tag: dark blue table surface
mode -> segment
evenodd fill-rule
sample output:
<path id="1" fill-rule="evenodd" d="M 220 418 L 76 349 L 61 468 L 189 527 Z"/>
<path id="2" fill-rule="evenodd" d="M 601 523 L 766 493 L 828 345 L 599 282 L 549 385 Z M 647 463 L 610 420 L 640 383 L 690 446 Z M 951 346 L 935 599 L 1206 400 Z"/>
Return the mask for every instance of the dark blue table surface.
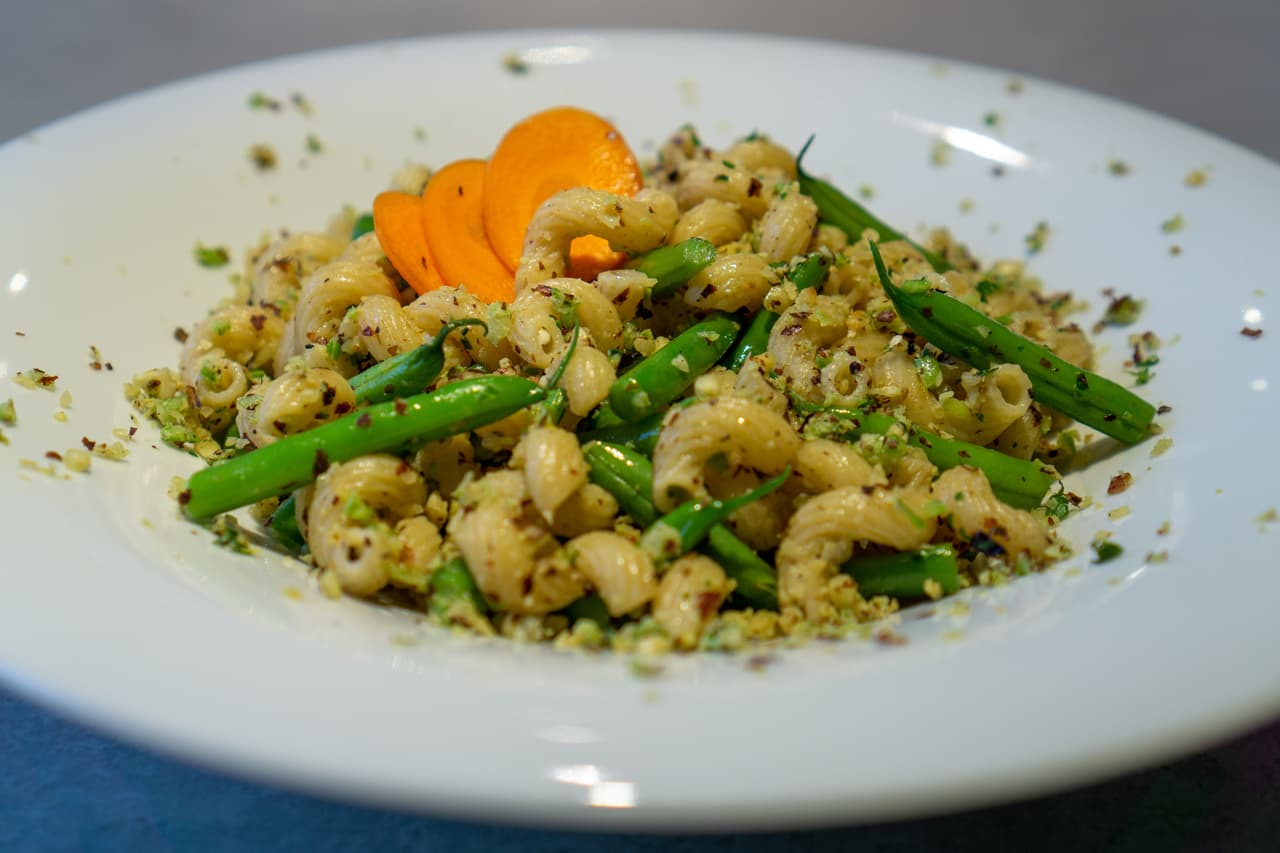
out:
<path id="1" fill-rule="evenodd" d="M 127 746 L 55 717 L 11 695 L 0 692 L 0 850 L 294 850 L 318 853 L 331 850 L 568 851 L 680 851 L 684 853 L 803 850 L 899 851 L 904 850 L 1280 850 L 1280 723 L 1174 763 L 1076 791 L 955 815 L 878 825 L 756 835 L 661 836 L 586 834 L 483 825 L 388 812 L 336 803 L 232 779 Z"/>

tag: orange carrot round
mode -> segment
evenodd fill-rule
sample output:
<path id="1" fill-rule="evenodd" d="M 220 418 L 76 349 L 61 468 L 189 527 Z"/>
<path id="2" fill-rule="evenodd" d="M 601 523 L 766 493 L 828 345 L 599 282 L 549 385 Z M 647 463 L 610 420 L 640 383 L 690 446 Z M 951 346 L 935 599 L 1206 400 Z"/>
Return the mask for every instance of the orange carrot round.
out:
<path id="1" fill-rule="evenodd" d="M 512 271 L 520 262 L 525 232 L 535 211 L 549 196 L 571 187 L 584 186 L 630 197 L 642 187 L 642 174 L 637 160 L 618 130 L 602 117 L 576 107 L 557 107 L 532 115 L 512 127 L 498 145 L 486 169 L 483 211 L 485 231 L 496 255 Z M 571 248 L 570 274 L 593 278 L 596 273 L 619 265 L 626 257 L 611 250 L 604 239 L 591 236 L 575 240 Z"/>
<path id="2" fill-rule="evenodd" d="M 419 295 L 441 287 L 444 283 L 431 252 L 422 225 L 422 201 L 418 196 L 386 190 L 375 197 L 372 208 L 375 234 L 392 265 Z"/>
<path id="3" fill-rule="evenodd" d="M 485 191 L 485 161 L 465 158 L 449 164 L 433 175 L 422 195 L 422 226 L 443 278 L 448 285 L 461 286 L 488 302 L 499 301 L 509 302 L 514 299 L 514 276 L 493 251 L 485 233 L 482 208 Z"/>

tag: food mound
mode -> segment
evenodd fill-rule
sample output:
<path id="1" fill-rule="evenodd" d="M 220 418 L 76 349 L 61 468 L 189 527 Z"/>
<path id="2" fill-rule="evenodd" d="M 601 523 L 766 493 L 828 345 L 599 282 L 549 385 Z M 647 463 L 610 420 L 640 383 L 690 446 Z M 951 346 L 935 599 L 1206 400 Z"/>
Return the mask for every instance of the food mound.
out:
<path id="1" fill-rule="evenodd" d="M 408 170 L 359 217 L 347 209 L 323 232 L 290 232 L 257 248 L 237 290 L 186 336 L 178 368 L 147 371 L 127 387 L 134 405 L 160 422 L 163 438 L 211 462 L 175 491 L 184 514 L 235 540 L 234 510 L 246 506 L 278 543 L 311 564 L 323 590 L 419 609 L 445 625 L 525 640 L 616 650 L 738 649 L 762 642 L 844 634 L 912 603 L 1044 568 L 1066 553 L 1053 528 L 1071 506 L 1057 473 L 1088 427 L 1129 444 L 1148 436 L 1154 411 L 1135 394 L 1090 371 L 1093 351 L 1065 293 L 1045 293 L 1017 261 L 983 265 L 942 230 L 914 243 L 833 186 L 805 172 L 794 153 L 757 133 L 714 151 L 684 126 L 642 167 L 614 126 L 584 110 L 558 107 L 515 125 L 488 158 Z"/>

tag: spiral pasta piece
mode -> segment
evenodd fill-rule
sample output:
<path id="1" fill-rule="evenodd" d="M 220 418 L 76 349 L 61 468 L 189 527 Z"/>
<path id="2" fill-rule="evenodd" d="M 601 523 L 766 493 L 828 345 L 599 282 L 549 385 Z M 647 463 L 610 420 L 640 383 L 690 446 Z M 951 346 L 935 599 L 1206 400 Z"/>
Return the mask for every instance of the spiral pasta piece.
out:
<path id="1" fill-rule="evenodd" d="M 332 466 L 310 487 L 300 493 L 301 526 L 317 566 L 336 574 L 344 592 L 357 596 L 369 596 L 385 586 L 390 578 L 389 566 L 403 561 L 396 525 L 421 513 L 426 491 L 421 476 L 403 460 L 388 454 L 371 454 Z M 412 542 L 420 551 L 428 550 L 421 531 L 411 527 Z"/>
<path id="2" fill-rule="evenodd" d="M 522 258 L 515 274 L 517 296 L 525 288 L 546 280 L 563 276 L 568 267 L 570 244 L 578 237 L 593 235 L 605 238 L 615 250 L 633 253 L 645 252 L 662 244 L 673 229 L 678 213 L 674 199 L 659 190 L 643 189 L 630 199 L 583 186 L 556 193 L 538 208 L 527 230 Z"/>
<path id="3" fill-rule="evenodd" d="M 716 246 L 720 246 L 739 240 L 744 234 L 747 228 L 747 221 L 734 203 L 712 198 L 708 198 L 696 204 L 684 212 L 677 221 L 670 242 L 679 242 L 697 237 L 708 240 Z"/>
<path id="4" fill-rule="evenodd" d="M 790 461 L 800 443 L 800 438 L 786 418 L 764 405 L 736 397 L 718 397 L 673 410 L 666 416 L 653 456 L 654 502 L 664 512 L 689 499 L 706 500 L 712 498 L 707 486 L 706 468 L 714 457 L 727 468 L 743 467 L 767 476 L 779 473 Z"/>
<path id="5" fill-rule="evenodd" d="M 513 349 L 524 361 L 539 367 L 547 367 L 568 345 L 567 328 L 571 328 L 570 313 L 580 323 L 594 345 L 603 349 L 616 348 L 621 342 L 622 322 L 614 305 L 598 288 L 577 278 L 553 278 L 530 286 L 521 291 L 511 306 L 512 327 L 510 337 Z"/>
<path id="6" fill-rule="evenodd" d="M 258 387 L 254 396 L 258 398 L 254 405 L 240 405 L 237 421 L 240 434 L 258 447 L 270 444 L 287 435 L 298 433 L 331 421 L 353 410 L 356 403 L 354 393 L 343 375 L 327 368 L 311 368 L 287 373 Z"/>
<path id="7" fill-rule="evenodd" d="M 533 427 L 526 432 L 521 443 L 525 488 L 538 511 L 549 522 L 554 518 L 556 510 L 587 481 L 587 467 L 581 448 L 575 435 L 557 426 L 543 425 Z"/>
<path id="8" fill-rule="evenodd" d="M 462 507 L 449 522 L 448 533 L 461 551 L 478 586 L 491 606 L 514 614 L 537 615 L 561 609 L 583 595 L 585 588 L 581 575 L 570 563 L 567 556 L 536 513 L 530 512 L 521 474 L 514 471 L 502 471 L 486 475 L 462 490 Z"/>
<path id="9" fill-rule="evenodd" d="M 809 197 L 800 193 L 798 185 L 792 184 L 786 193 L 775 196 L 760 219 L 760 251 L 772 262 L 785 262 L 805 252 L 809 245 L 818 222 L 818 211 L 816 203 Z"/>
<path id="10" fill-rule="evenodd" d="M 326 233 L 305 232 L 286 236 L 270 244 L 254 259 L 249 275 L 251 303 L 261 306 L 273 306 L 283 312 L 290 312 L 303 279 L 320 267 L 336 258 L 344 248 L 341 242 Z"/>
<path id="11" fill-rule="evenodd" d="M 632 542 L 616 533 L 605 531 L 593 531 L 573 538 L 567 545 L 574 567 L 581 572 L 604 602 L 611 616 L 618 617 L 644 607 L 658 592 L 659 587 L 655 568 L 648 554 Z"/>
<path id="12" fill-rule="evenodd" d="M 792 517 L 777 553 L 779 603 L 784 607 L 800 607 L 811 621 L 822 624 L 838 617 L 832 604 L 830 584 L 840 565 L 851 557 L 856 543 L 867 542 L 902 550 L 917 548 L 931 540 L 936 528 L 936 519 L 923 512 L 923 506 L 931 496 L 925 489 L 870 489 L 860 486 L 846 486 L 822 493 L 805 502 Z"/>
<path id="13" fill-rule="evenodd" d="M 669 633 L 676 648 L 687 649 L 696 647 L 706 625 L 715 615 L 734 588 L 734 583 L 714 560 L 699 554 L 688 554 L 675 561 L 663 575 L 652 607 L 654 619 Z"/>
<path id="14" fill-rule="evenodd" d="M 360 304 L 366 296 L 380 295 L 398 302 L 398 290 L 381 265 L 367 261 L 336 260 L 315 270 L 302 283 L 289 334 L 277 353 L 275 360 L 276 373 L 282 372 L 289 358 L 307 352 L 310 366 L 339 367 L 326 353 L 325 344 L 337 335 L 342 320 L 349 309 Z"/>
<path id="15" fill-rule="evenodd" d="M 964 465 L 944 471 L 933 486 L 934 497 L 945 506 L 949 523 L 958 535 L 967 539 L 983 535 L 1009 555 L 1025 554 L 1034 557 L 1041 557 L 1051 542 L 1046 525 L 1041 518 L 1028 511 L 1008 506 L 996 498 L 985 475 L 979 470 Z"/>
<path id="16" fill-rule="evenodd" d="M 743 309 L 759 310 L 767 291 L 778 282 L 778 275 L 764 256 L 757 254 L 737 253 L 718 256 L 714 261 L 691 278 L 685 290 L 685 299 L 688 304 L 703 310 L 737 311 Z"/>

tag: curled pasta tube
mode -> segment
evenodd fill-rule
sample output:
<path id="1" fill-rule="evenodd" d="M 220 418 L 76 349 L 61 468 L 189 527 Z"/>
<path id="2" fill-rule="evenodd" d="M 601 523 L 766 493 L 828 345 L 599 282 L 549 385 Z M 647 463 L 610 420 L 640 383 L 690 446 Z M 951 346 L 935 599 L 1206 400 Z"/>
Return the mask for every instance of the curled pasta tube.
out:
<path id="1" fill-rule="evenodd" d="M 298 372 L 289 372 L 263 385 L 256 392 L 259 399 L 256 406 L 241 406 L 236 419 L 240 433 L 258 447 L 265 446 L 287 435 L 303 431 L 335 419 L 355 408 L 355 396 L 345 378 L 329 368 L 311 368 Z"/>
<path id="2" fill-rule="evenodd" d="M 525 288 L 546 280 L 563 276 L 568 267 L 570 244 L 578 237 L 593 235 L 605 238 L 615 250 L 637 253 L 647 251 L 663 244 L 672 230 L 678 214 L 675 201 L 664 192 L 644 188 L 631 199 L 584 187 L 576 187 L 553 195 L 537 209 L 527 231 L 522 257 L 515 274 L 517 295 Z"/>
<path id="3" fill-rule="evenodd" d="M 742 238 L 746 230 L 746 221 L 736 206 L 730 202 L 709 198 L 692 207 L 681 215 L 675 226 L 671 241 L 675 243 L 696 237 L 703 238 L 718 246 L 733 242 Z"/>
<path id="4" fill-rule="evenodd" d="M 951 527 L 962 538 L 973 539 L 981 534 L 1009 555 L 1026 554 L 1034 558 L 1041 557 L 1051 542 L 1047 528 L 1041 518 L 1028 511 L 1008 506 L 996 498 L 985 475 L 979 469 L 961 466 L 944 471 L 933 485 L 934 498 L 943 504 Z"/>
<path id="5" fill-rule="evenodd" d="M 774 197 L 760 220 L 760 250 L 771 262 L 784 262 L 805 252 L 809 245 L 818 222 L 818 206 L 807 196 L 800 193 L 797 186 L 793 185 L 788 192 Z"/>
<path id="6" fill-rule="evenodd" d="M 809 620 L 819 623 L 831 621 L 838 616 L 832 601 L 833 583 L 851 584 L 851 580 L 844 576 L 837 577 L 838 567 L 851 557 L 856 542 L 869 542 L 901 550 L 915 549 L 930 541 L 936 529 L 936 519 L 920 511 L 931 496 L 926 489 L 873 489 L 869 492 L 861 486 L 846 486 L 822 493 L 805 502 L 792 517 L 777 553 L 779 602 L 784 607 L 800 607 Z"/>
<path id="7" fill-rule="evenodd" d="M 188 337 L 179 361 L 179 372 L 184 383 L 194 388 L 201 407 L 214 413 L 211 417 L 213 423 L 224 426 L 232 417 L 236 400 L 247 392 L 249 385 L 248 370 L 264 368 L 270 362 L 286 325 L 274 311 L 255 306 L 231 306 L 217 311 L 196 327 Z"/>
<path id="8" fill-rule="evenodd" d="M 449 535 L 462 552 L 478 586 L 488 602 L 497 609 L 520 615 L 538 615 L 561 609 L 582 596 L 585 590 L 580 573 L 570 565 L 567 556 L 536 514 L 528 511 L 522 475 L 515 471 L 500 471 L 488 475 L 464 487 L 459 494 L 462 506 L 448 524 Z"/>
<path id="9" fill-rule="evenodd" d="M 649 556 L 639 547 L 619 534 L 608 531 L 592 531 L 574 538 L 568 544 L 568 550 L 573 556 L 573 564 L 587 579 L 604 602 L 611 616 L 616 617 L 632 612 L 648 603 L 659 592 L 655 568 Z"/>
<path id="10" fill-rule="evenodd" d="M 734 588 L 734 583 L 714 560 L 699 554 L 688 554 L 675 561 L 664 574 L 652 607 L 654 619 L 669 633 L 675 646 L 686 649 L 696 647 L 705 626 L 717 612 Z"/>
<path id="11" fill-rule="evenodd" d="M 713 456 L 723 458 L 729 468 L 741 466 L 766 475 L 776 474 L 786 467 L 800 443 L 800 438 L 785 417 L 764 405 L 746 399 L 726 396 L 715 398 L 672 410 L 666 417 L 653 455 L 654 485 L 654 504 L 665 513 L 687 499 L 710 499 L 705 468 Z"/>
<path id="12" fill-rule="evenodd" d="M 797 176 L 797 168 L 794 154 L 784 147 L 762 136 L 757 135 L 736 142 L 722 152 L 722 159 L 730 161 L 738 167 L 759 173 L 775 174 L 792 182 Z"/>
<path id="13" fill-rule="evenodd" d="M 555 278 L 538 283 L 523 290 L 511 305 L 512 325 L 510 339 L 515 352 L 528 363 L 545 368 L 567 348 L 567 339 L 561 330 L 559 313 L 572 305 L 577 319 L 596 347 L 606 350 L 620 346 L 623 327 L 618 311 L 607 297 L 593 285 L 575 278 Z"/>
<path id="14" fill-rule="evenodd" d="M 692 306 L 705 310 L 719 310 L 731 312 L 746 308 L 753 310 L 759 309 L 770 288 L 778 282 L 778 276 L 765 257 L 758 254 L 739 253 L 721 256 L 691 278 L 685 290 L 685 301 Z"/>
<path id="15" fill-rule="evenodd" d="M 676 200 L 681 210 L 687 210 L 709 199 L 732 203 L 749 219 L 758 218 L 764 213 L 773 194 L 773 181 L 736 166 L 732 168 L 725 166 L 723 160 L 698 159 L 686 161 L 679 166 L 679 178 L 674 188 Z"/>
<path id="16" fill-rule="evenodd" d="M 325 233 L 305 232 L 286 236 L 270 244 L 255 258 L 249 275 L 251 302 L 256 305 L 271 305 L 283 310 L 291 306 L 302 279 L 321 266 L 335 259 L 343 249 L 342 243 Z"/>
<path id="17" fill-rule="evenodd" d="M 368 596 L 385 586 L 389 579 L 389 566 L 403 561 L 402 544 L 397 534 L 397 526 L 404 526 L 407 541 L 412 543 L 414 568 L 433 557 L 430 534 L 412 519 L 420 514 L 426 497 L 425 486 L 418 472 L 397 457 L 387 454 L 371 454 L 332 466 L 315 483 L 301 491 L 299 501 L 300 525 L 317 565 L 336 574 L 344 591 L 354 596 Z"/>
<path id="18" fill-rule="evenodd" d="M 317 269 L 302 282 L 289 333 L 276 354 L 274 371 L 281 373 L 290 357 L 306 353 L 311 366 L 333 366 L 322 346 L 338 333 L 339 326 L 348 309 L 359 304 L 365 296 L 382 295 L 398 302 L 398 291 L 381 265 L 371 262 L 339 259 Z"/>
<path id="19" fill-rule="evenodd" d="M 525 488 L 543 518 L 549 522 L 554 518 L 556 510 L 577 490 L 587 482 L 587 466 L 575 434 L 555 426 L 545 425 L 529 428 L 521 442 Z"/>

